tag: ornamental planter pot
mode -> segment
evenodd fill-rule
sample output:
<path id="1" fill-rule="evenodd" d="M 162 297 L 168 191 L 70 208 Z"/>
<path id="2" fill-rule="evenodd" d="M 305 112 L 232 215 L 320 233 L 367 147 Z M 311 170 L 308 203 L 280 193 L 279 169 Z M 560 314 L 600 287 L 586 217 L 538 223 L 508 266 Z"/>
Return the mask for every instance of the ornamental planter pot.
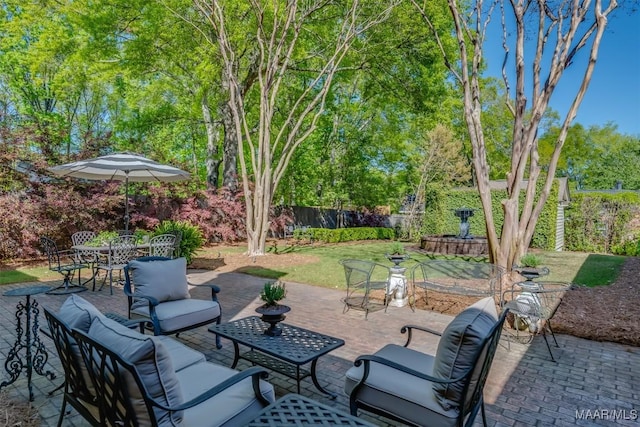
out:
<path id="1" fill-rule="evenodd" d="M 265 322 L 270 324 L 270 327 L 264 331 L 264 334 L 270 336 L 280 336 L 283 330 L 276 325 L 287 317 L 283 314 L 290 311 L 292 309 L 288 306 L 284 305 L 277 305 L 267 306 L 263 305 L 255 309 L 256 312 L 262 315 L 261 320 Z"/>

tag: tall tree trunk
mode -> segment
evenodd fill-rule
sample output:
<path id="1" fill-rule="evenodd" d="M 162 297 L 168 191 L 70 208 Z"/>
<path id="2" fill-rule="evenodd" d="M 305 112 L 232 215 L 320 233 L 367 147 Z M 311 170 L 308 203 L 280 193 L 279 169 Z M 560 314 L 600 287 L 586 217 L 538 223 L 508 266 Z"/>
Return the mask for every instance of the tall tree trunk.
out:
<path id="1" fill-rule="evenodd" d="M 236 193 L 239 187 L 237 163 L 238 159 L 238 141 L 236 132 L 234 130 L 234 122 L 229 99 L 220 106 L 220 113 L 224 128 L 223 151 L 223 186 L 227 188 L 231 193 Z"/>
<path id="2" fill-rule="evenodd" d="M 438 33 L 423 5 L 416 0 L 411 1 L 434 34 L 449 70 L 463 89 L 465 119 L 473 149 L 475 174 L 486 221 L 491 261 L 510 270 L 526 252 L 532 239 L 539 216 L 548 199 L 555 176 L 557 165 L 570 124 L 574 119 L 590 82 L 608 17 L 617 6 L 617 0 L 549 2 L 542 0 L 519 0 L 490 2 L 487 6 L 482 0 L 475 0 L 461 10 L 457 0 L 448 0 L 449 9 L 453 18 L 458 45 L 458 58 L 448 58 Z M 511 40 L 515 49 L 514 69 L 516 85 L 513 99 L 505 99 L 513 117 L 513 126 L 510 170 L 507 175 L 507 198 L 502 201 L 504 220 L 499 240 L 495 230 L 489 186 L 489 174 L 482 122 L 482 107 L 480 103 L 480 80 L 486 31 L 495 8 L 500 9 L 505 59 L 502 72 L 508 98 L 511 93 L 506 66 Z M 566 114 L 544 177 L 543 189 L 536 191 L 541 168 L 538 162 L 538 129 L 548 107 L 550 99 L 566 68 L 576 61 L 576 54 L 585 47 L 589 52 L 581 82 L 570 107 Z M 536 49 L 525 49 L 526 36 L 535 35 Z M 521 184 L 527 178 L 524 201 L 520 207 Z M 525 53 L 532 52 L 528 68 Z M 507 29 L 507 23 L 514 23 L 515 30 Z M 524 85 L 529 77 L 533 87 Z M 513 13 L 507 17 L 508 9 Z"/>
<path id="3" fill-rule="evenodd" d="M 213 189 L 217 189 L 219 185 L 218 184 L 219 169 L 221 162 L 219 152 L 219 132 L 212 118 L 210 109 L 206 95 L 202 95 L 201 106 L 207 136 L 206 165 L 206 180 L 208 188 Z"/>

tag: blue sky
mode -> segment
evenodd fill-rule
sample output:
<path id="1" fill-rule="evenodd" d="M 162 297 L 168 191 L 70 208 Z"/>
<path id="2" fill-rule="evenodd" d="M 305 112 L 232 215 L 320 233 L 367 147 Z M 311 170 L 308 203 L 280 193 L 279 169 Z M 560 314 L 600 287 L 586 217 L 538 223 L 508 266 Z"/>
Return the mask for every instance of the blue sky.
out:
<path id="1" fill-rule="evenodd" d="M 618 127 L 618 132 L 640 136 L 640 12 L 630 14 L 628 10 L 617 9 L 611 18 L 601 44 L 598 58 L 590 85 L 574 122 L 583 124 L 587 127 L 593 125 L 603 126 L 608 122 L 614 122 Z M 564 117 L 574 97 L 582 77 L 587 52 L 583 50 L 573 66 L 567 69 L 551 100 L 550 106 Z M 500 69 L 504 54 L 501 46 L 500 33 L 490 33 L 485 51 L 489 75 L 501 78 Z M 512 77 L 509 84 L 515 85 Z"/>

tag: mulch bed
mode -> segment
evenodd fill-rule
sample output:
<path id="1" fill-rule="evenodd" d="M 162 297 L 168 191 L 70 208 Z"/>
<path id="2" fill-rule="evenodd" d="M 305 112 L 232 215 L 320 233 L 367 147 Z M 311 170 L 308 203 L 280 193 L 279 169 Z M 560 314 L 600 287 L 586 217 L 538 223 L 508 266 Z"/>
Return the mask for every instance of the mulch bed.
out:
<path id="1" fill-rule="evenodd" d="M 599 341 L 609 341 L 636 346 L 640 346 L 640 258 L 634 257 L 628 257 L 624 264 L 618 277 L 614 283 L 608 286 L 602 286 L 590 288 L 584 287 L 578 287 L 567 292 L 553 320 L 554 331 L 592 340 Z"/>

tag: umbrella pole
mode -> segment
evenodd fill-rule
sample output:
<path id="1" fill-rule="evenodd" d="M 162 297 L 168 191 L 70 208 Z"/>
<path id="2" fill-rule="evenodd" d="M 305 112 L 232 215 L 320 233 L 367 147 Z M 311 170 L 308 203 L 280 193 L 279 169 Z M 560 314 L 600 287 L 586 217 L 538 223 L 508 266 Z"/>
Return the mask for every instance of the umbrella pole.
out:
<path id="1" fill-rule="evenodd" d="M 128 171 L 126 172 L 125 181 L 125 214 L 124 218 L 125 226 L 125 231 L 128 232 L 129 222 L 129 218 L 128 197 Z"/>

